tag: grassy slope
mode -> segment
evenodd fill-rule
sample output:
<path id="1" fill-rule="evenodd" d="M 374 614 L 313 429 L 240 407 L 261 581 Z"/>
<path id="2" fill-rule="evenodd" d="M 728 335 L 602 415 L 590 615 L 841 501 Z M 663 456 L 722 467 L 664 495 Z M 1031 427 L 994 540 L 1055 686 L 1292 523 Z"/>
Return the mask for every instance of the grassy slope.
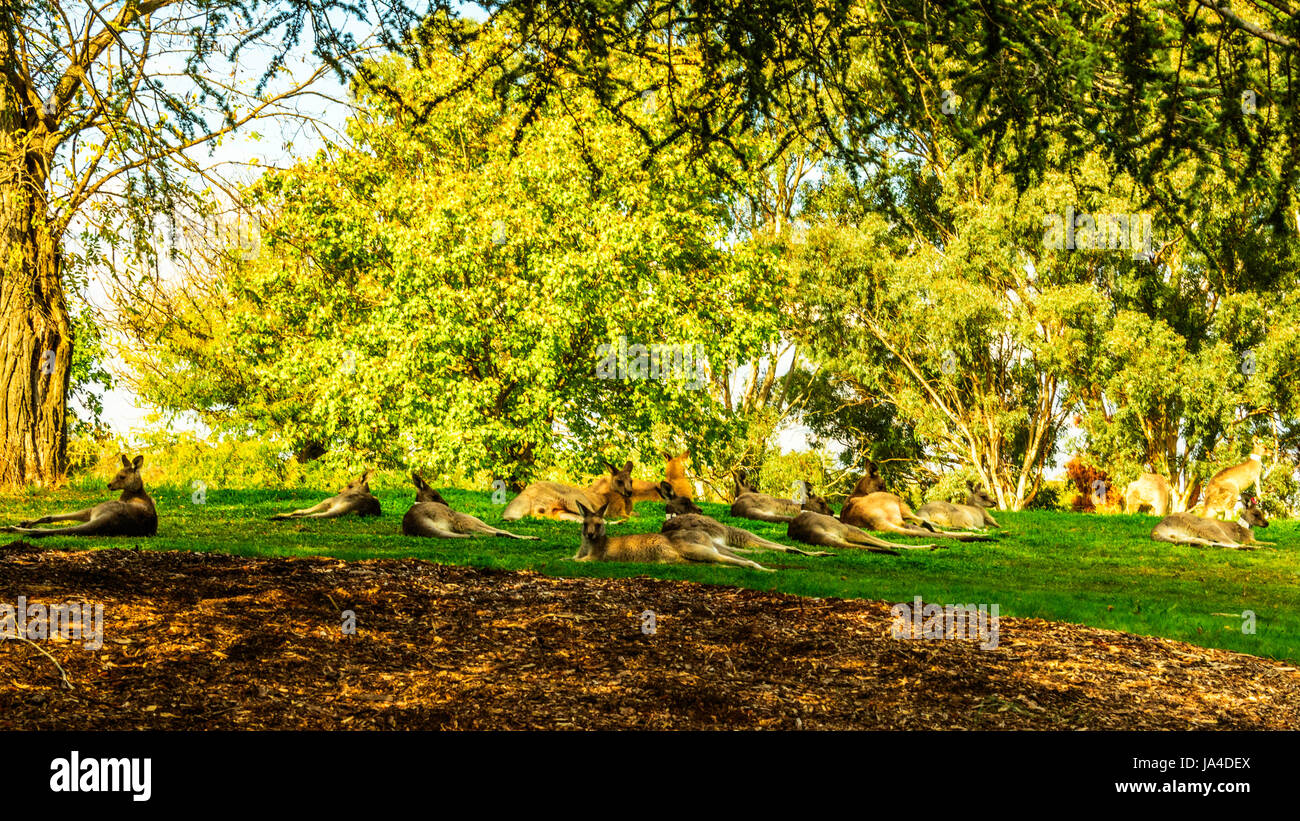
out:
<path id="1" fill-rule="evenodd" d="M 457 564 L 535 570 L 556 575 L 613 577 L 649 574 L 657 577 L 739 585 L 806 595 L 869 598 L 908 603 L 919 594 L 926 602 L 999 605 L 1001 615 L 1051 619 L 1167 637 L 1264 656 L 1300 661 L 1300 545 L 1295 522 L 1276 522 L 1262 537 L 1279 543 L 1278 549 L 1250 552 L 1182 547 L 1152 542 L 1147 535 L 1157 519 L 1142 515 L 1092 515 L 1049 512 L 999 513 L 1005 534 L 999 543 L 960 545 L 945 550 L 912 552 L 898 557 L 843 551 L 834 557 L 812 558 L 756 551 L 755 559 L 781 571 L 775 574 L 710 566 L 603 565 L 568 561 L 577 548 L 577 524 L 527 520 L 505 528 L 543 538 L 539 542 L 491 538 L 455 540 L 415 539 L 400 535 L 400 519 L 414 496 L 408 489 L 377 490 L 386 511 L 379 519 L 266 522 L 272 513 L 308 506 L 329 495 L 273 491 L 209 491 L 206 505 L 192 504 L 188 490 L 151 490 L 161 514 L 160 535 L 154 539 L 46 539 L 50 548 L 125 547 L 211 551 L 260 556 L 325 555 L 341 558 L 416 557 Z M 116 494 L 72 490 L 0 497 L 0 523 L 8 524 L 47 513 L 78 509 Z M 443 491 L 453 507 L 499 525 L 500 507 L 492 505 L 489 493 Z M 610 526 L 611 534 L 658 530 L 663 506 L 643 503 L 631 523 Z M 725 506 L 704 504 L 707 514 L 785 543 L 785 526 L 728 518 Z M 1240 620 L 1212 613 L 1239 613 L 1246 608 L 1257 614 L 1256 634 L 1243 635 Z"/>

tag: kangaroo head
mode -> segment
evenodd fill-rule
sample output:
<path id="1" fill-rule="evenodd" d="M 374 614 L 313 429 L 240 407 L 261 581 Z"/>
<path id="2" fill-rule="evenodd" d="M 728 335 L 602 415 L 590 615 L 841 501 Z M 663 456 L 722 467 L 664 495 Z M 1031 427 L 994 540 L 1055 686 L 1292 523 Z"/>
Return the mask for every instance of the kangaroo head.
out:
<path id="1" fill-rule="evenodd" d="M 1265 441 L 1256 437 L 1253 441 L 1253 448 L 1250 456 L 1257 461 L 1261 461 L 1267 454 L 1267 449 Z"/>
<path id="2" fill-rule="evenodd" d="M 107 486 L 109 490 L 119 490 L 131 492 L 137 492 L 143 490 L 143 485 L 139 470 L 144 460 L 144 455 L 135 456 L 134 460 L 128 460 L 125 455 L 120 455 L 122 467 Z"/>
<path id="3" fill-rule="evenodd" d="M 600 542 L 604 540 L 606 532 L 606 526 L 604 515 L 608 507 L 608 502 L 595 511 L 586 507 L 580 500 L 577 505 L 583 516 L 582 537 L 584 542 Z"/>
<path id="4" fill-rule="evenodd" d="M 991 508 L 996 507 L 996 503 L 989 493 L 981 485 L 977 485 L 971 481 L 967 481 L 969 493 L 966 502 L 967 505 L 977 506 L 984 508 Z"/>
<path id="5" fill-rule="evenodd" d="M 801 510 L 814 512 L 827 515 L 834 515 L 824 498 L 814 494 L 812 486 L 806 479 L 802 482 L 804 490 L 805 500 L 801 506 Z"/>
<path id="6" fill-rule="evenodd" d="M 373 469 L 367 469 L 357 478 L 351 481 L 340 490 L 340 493 L 360 493 L 369 494 L 370 490 L 368 484 L 368 478 L 373 474 Z"/>
<path id="7" fill-rule="evenodd" d="M 674 491 L 670 482 L 662 481 L 655 489 L 659 496 L 666 501 L 665 511 L 668 516 L 682 515 L 690 513 L 699 514 L 703 512 L 692 500 L 678 495 Z"/>
<path id="8" fill-rule="evenodd" d="M 634 489 L 631 474 L 634 465 L 629 459 L 621 469 L 615 467 L 607 462 L 605 464 L 611 475 L 611 490 L 627 500 L 632 494 Z"/>
<path id="9" fill-rule="evenodd" d="M 1241 521 L 1253 528 L 1264 528 L 1268 527 L 1269 523 L 1264 513 L 1257 505 L 1258 500 L 1252 497 L 1242 496 L 1243 502 L 1247 505 L 1241 516 Z"/>
<path id="10" fill-rule="evenodd" d="M 431 502 L 438 503 L 446 505 L 447 503 L 437 490 L 430 487 L 417 473 L 412 473 L 412 481 L 417 490 L 416 503 Z"/>

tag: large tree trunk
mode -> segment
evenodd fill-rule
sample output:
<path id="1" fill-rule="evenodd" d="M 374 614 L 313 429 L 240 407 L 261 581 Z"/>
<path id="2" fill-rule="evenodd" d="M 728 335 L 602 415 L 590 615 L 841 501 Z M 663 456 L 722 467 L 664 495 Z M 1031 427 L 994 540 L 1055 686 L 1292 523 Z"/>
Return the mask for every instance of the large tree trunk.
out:
<path id="1" fill-rule="evenodd" d="M 0 142 L 0 429 L 4 436 L 0 451 L 0 487 L 13 487 L 28 483 L 47 485 L 58 483 L 65 474 L 67 434 L 66 401 L 69 386 L 73 336 L 63 285 L 59 238 L 47 225 L 45 181 L 49 163 L 38 136 L 16 129 L 12 116 L 20 113 L 9 107 L 0 118 Z"/>

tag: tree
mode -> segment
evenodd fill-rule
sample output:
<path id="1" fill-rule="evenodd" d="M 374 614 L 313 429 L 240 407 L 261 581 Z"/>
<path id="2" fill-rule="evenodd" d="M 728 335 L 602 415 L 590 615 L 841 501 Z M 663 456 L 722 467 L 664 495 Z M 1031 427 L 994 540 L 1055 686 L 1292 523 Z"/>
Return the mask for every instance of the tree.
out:
<path id="1" fill-rule="evenodd" d="M 69 313 L 69 288 L 112 253 L 129 262 L 147 262 L 155 253 L 152 222 L 155 215 L 173 213 L 190 195 L 189 180 L 211 174 L 195 151 L 253 122 L 271 117 L 298 116 L 292 101 L 327 71 L 344 69 L 359 44 L 344 26 L 360 9 L 346 0 L 215 0 L 126 0 L 93 4 L 46 0 L 0 3 L 0 352 L 0 436 L 0 486 L 60 480 L 66 465 L 67 399 L 74 359 L 75 324 Z M 319 64 L 292 83 L 283 81 L 285 63 L 298 47 L 308 47 Z M 411 21 L 411 11 L 400 3 L 383 5 L 380 25 L 401 32 Z M 260 71 L 248 78 L 241 61 L 253 54 L 265 61 Z"/>
<path id="2" fill-rule="evenodd" d="M 504 102 L 493 97 L 493 84 L 508 67 L 491 64 L 495 41 L 485 36 L 462 48 L 459 39 L 426 38 L 416 67 L 396 58 L 369 63 L 348 128 L 351 140 L 283 172 L 266 174 L 247 194 L 263 216 L 263 252 L 251 260 L 226 255 L 191 280 L 141 299 L 135 334 L 148 343 L 141 392 L 164 407 L 197 409 L 212 422 L 282 437 L 294 450 L 316 444 L 363 451 L 389 463 L 440 471 L 488 471 L 516 487 L 553 465 L 582 470 L 675 440 L 695 445 L 728 437 L 732 423 L 721 400 L 735 361 L 745 361 L 771 342 L 778 290 L 771 251 L 735 241 L 729 188 L 683 145 L 646 164 L 635 132 L 576 94 L 538 110 L 524 132 L 515 127 L 528 105 L 526 88 Z M 648 103 L 637 114 L 642 129 L 666 128 Z"/>

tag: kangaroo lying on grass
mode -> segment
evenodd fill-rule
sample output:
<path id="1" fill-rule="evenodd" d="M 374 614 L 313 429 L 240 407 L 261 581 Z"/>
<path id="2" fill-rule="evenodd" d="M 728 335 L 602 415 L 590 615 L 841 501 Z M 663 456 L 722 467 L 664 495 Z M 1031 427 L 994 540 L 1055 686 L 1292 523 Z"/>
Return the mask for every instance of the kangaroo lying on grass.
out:
<path id="1" fill-rule="evenodd" d="M 665 480 L 659 484 L 657 488 L 659 495 L 665 502 L 665 512 L 666 518 L 688 514 L 700 514 L 704 512 L 691 499 L 677 494 L 675 489 L 669 481 Z"/>
<path id="2" fill-rule="evenodd" d="M 915 514 L 903 500 L 894 494 L 882 492 L 876 492 L 863 496 L 851 497 L 846 501 L 839 518 L 843 523 L 866 529 L 929 538 L 941 537 L 965 542 L 982 541 L 992 541 L 993 537 L 981 534 L 961 533 L 937 530 Z M 904 521 L 914 523 L 908 526 Z"/>
<path id="3" fill-rule="evenodd" d="M 676 532 L 693 530 L 707 534 L 709 543 L 719 549 L 728 547 L 741 550 L 758 549 L 766 549 L 792 553 L 808 556 L 825 556 L 833 554 L 822 552 L 810 552 L 791 546 L 783 545 L 760 537 L 742 529 L 723 524 L 710 517 L 700 514 L 685 514 L 666 520 L 660 532 L 671 537 Z"/>
<path id="4" fill-rule="evenodd" d="M 730 510 L 730 516 L 769 522 L 788 523 L 805 510 L 829 514 L 830 510 L 823 499 L 812 494 L 810 483 L 804 480 L 803 484 L 807 500 L 801 504 L 792 500 L 775 497 L 755 491 L 737 481 L 738 494 L 733 503 Z"/>
<path id="5" fill-rule="evenodd" d="M 967 481 L 969 493 L 964 504 L 957 504 L 944 501 L 932 501 L 921 506 L 916 512 L 917 517 L 932 526 L 971 530 L 983 529 L 986 525 L 996 528 L 1000 527 L 987 509 L 996 507 L 996 502 L 984 488 Z"/>
<path id="6" fill-rule="evenodd" d="M 1191 513 L 1175 513 L 1164 518 L 1151 532 L 1151 539 L 1179 544 L 1210 546 L 1252 550 L 1259 546 L 1271 546 L 1276 543 L 1255 541 L 1253 527 L 1268 527 L 1268 522 L 1262 511 L 1255 505 L 1252 499 L 1237 522 L 1227 522 L 1216 519 L 1198 517 Z"/>
<path id="7" fill-rule="evenodd" d="M 64 535 L 100 536 L 156 536 L 158 519 L 153 501 L 145 491 L 139 472 L 145 456 L 141 455 L 130 461 L 122 454 L 122 467 L 108 485 L 107 489 L 123 491 L 118 500 L 102 502 L 86 509 L 70 513 L 54 514 L 5 528 L 7 532 L 21 533 L 33 538 Z M 59 521 L 78 521 L 84 524 L 68 527 L 44 529 L 31 526 Z"/>
<path id="8" fill-rule="evenodd" d="M 1137 513 L 1144 507 L 1150 507 L 1152 515 L 1163 516 L 1169 513 L 1172 494 L 1169 484 L 1164 477 L 1154 472 L 1151 465 L 1146 464 L 1146 471 L 1126 487 L 1125 496 L 1125 510 L 1129 513 Z"/>
<path id="9" fill-rule="evenodd" d="M 417 490 L 416 501 L 404 516 L 402 524 L 403 535 L 445 538 L 469 538 L 475 533 L 524 540 L 539 540 L 537 536 L 519 535 L 493 527 L 472 516 L 453 511 L 437 491 L 431 487 L 417 474 L 413 473 L 412 480 Z"/>
<path id="10" fill-rule="evenodd" d="M 631 475 L 632 464 L 629 460 L 621 471 L 607 463 L 610 474 L 591 486 L 604 488 L 597 491 L 590 488 L 579 488 L 555 482 L 532 482 L 507 505 L 502 514 L 503 521 L 518 521 L 526 516 L 566 521 L 582 522 L 584 518 L 580 510 L 580 504 L 590 509 L 604 507 L 613 519 L 624 520 L 632 514 L 631 498 L 633 490 Z"/>
<path id="11" fill-rule="evenodd" d="M 658 533 L 629 535 L 614 537 L 607 536 L 604 506 L 593 511 L 579 501 L 578 506 L 584 518 L 582 528 L 580 550 L 573 560 L 657 563 L 716 563 L 774 572 L 750 560 L 738 556 L 728 549 L 715 547 L 704 530 L 688 529 L 676 531 L 670 536 Z"/>
<path id="12" fill-rule="evenodd" d="M 935 549 L 935 544 L 907 545 L 885 541 L 854 526 L 842 523 L 829 515 L 805 510 L 790 522 L 787 531 L 789 538 L 808 544 L 849 549 L 859 549 L 898 556 L 898 550 L 923 549 Z"/>
<path id="13" fill-rule="evenodd" d="M 1238 499 L 1253 487 L 1258 495 L 1262 470 L 1262 459 L 1266 452 L 1263 441 L 1256 438 L 1250 457 L 1244 462 L 1228 468 L 1214 475 L 1206 485 L 1202 513 L 1205 518 L 1214 518 L 1234 510 Z"/>
<path id="14" fill-rule="evenodd" d="M 369 492 L 368 480 L 373 471 L 368 469 L 362 475 L 345 485 L 338 494 L 323 501 L 312 507 L 275 515 L 269 518 L 273 521 L 302 518 L 334 518 L 354 513 L 360 516 L 380 516 L 382 511 L 379 499 Z"/>

